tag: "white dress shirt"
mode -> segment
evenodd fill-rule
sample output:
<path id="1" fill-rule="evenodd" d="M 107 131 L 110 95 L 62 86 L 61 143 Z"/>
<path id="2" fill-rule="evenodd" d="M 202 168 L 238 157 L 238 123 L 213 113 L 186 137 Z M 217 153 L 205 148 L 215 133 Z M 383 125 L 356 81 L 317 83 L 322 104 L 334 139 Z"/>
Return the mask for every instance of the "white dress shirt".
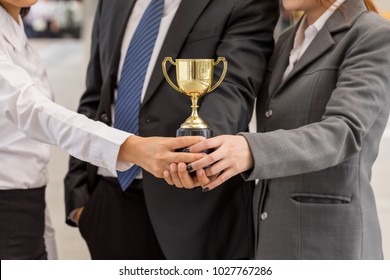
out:
<path id="1" fill-rule="evenodd" d="M 165 0 L 163 16 L 160 24 L 159 31 L 152 54 L 146 73 L 140 100 L 142 102 L 154 68 L 156 64 L 158 56 L 172 21 L 182 0 Z M 118 70 L 118 84 L 120 79 L 125 57 L 131 40 L 141 19 L 151 0 L 145 0 L 141 1 L 136 1 L 126 27 L 121 47 L 121 55 Z M 98 174 L 104 176 L 112 176 L 103 168 L 98 168 Z M 115 119 L 115 104 L 112 104 L 111 110 L 113 123 Z M 138 179 L 142 178 L 142 171 L 135 177 Z M 117 93 L 117 89 L 114 94 L 116 100 Z"/>
<path id="2" fill-rule="evenodd" d="M 79 159 L 90 162 L 95 165 L 105 167 L 115 176 L 117 170 L 125 170 L 130 167 L 128 163 L 116 162 L 120 146 L 130 134 L 109 127 L 102 123 L 93 121 L 81 115 L 53 103 L 53 95 L 41 59 L 28 43 L 20 17 L 19 24 L 0 5 L 0 129 L 1 133 L 0 144 L 0 189 L 24 189 L 40 187 L 47 184 L 47 165 L 49 158 L 49 148 L 47 144 L 56 145 Z"/>
<path id="3" fill-rule="evenodd" d="M 345 0 L 336 0 L 313 24 L 308 26 L 306 15 L 302 20 L 298 29 L 295 36 L 293 49 L 291 50 L 289 60 L 289 64 L 283 76 L 283 81 L 290 74 L 293 69 L 296 62 L 300 59 L 312 42 L 318 33 L 323 27 L 329 18 Z"/>

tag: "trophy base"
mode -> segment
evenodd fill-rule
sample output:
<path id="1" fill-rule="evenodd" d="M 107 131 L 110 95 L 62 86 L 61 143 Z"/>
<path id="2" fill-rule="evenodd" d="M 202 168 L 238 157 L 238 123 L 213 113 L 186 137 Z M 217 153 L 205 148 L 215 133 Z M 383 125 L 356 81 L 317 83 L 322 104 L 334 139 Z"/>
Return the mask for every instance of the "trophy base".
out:
<path id="1" fill-rule="evenodd" d="M 206 138 L 210 138 L 213 137 L 213 132 L 211 129 L 207 128 L 181 128 L 176 131 L 176 137 L 187 136 L 202 136 Z M 188 152 L 188 149 L 186 148 L 182 149 L 177 150 L 177 152 Z M 212 152 L 211 148 L 210 150 L 203 151 L 203 152 L 208 154 Z"/>
<path id="2" fill-rule="evenodd" d="M 206 138 L 210 138 L 213 137 L 213 133 L 211 129 L 207 128 L 179 128 L 176 133 L 176 137 L 185 136 L 202 136 Z"/>

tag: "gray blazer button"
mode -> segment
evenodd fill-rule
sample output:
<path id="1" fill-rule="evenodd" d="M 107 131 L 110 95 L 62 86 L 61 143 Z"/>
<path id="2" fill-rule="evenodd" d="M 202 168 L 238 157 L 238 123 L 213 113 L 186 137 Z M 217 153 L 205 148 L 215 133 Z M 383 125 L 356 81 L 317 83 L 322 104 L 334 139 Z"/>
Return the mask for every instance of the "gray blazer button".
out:
<path id="1" fill-rule="evenodd" d="M 102 121 L 106 123 L 109 122 L 109 118 L 108 118 L 107 114 L 103 113 L 101 116 Z"/>
<path id="2" fill-rule="evenodd" d="M 266 112 L 265 114 L 266 118 L 272 117 L 271 116 L 273 115 L 273 111 L 271 109 L 267 111 Z"/>
<path id="3" fill-rule="evenodd" d="M 260 220 L 264 220 L 267 219 L 268 215 L 267 212 L 263 212 L 260 217 L 262 219 Z"/>

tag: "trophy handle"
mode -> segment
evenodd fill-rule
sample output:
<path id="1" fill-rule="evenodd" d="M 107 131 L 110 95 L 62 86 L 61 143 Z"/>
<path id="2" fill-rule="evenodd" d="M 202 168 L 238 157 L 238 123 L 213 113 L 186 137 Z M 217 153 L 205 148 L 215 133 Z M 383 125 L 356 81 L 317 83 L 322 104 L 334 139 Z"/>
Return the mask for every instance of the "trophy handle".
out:
<path id="1" fill-rule="evenodd" d="M 221 83 L 225 77 L 227 70 L 227 62 L 225 58 L 220 56 L 216 62 L 214 62 L 214 66 L 222 62 L 224 63 L 224 68 L 220 78 L 217 83 L 208 90 L 208 92 L 210 92 L 216 89 Z"/>
<path id="2" fill-rule="evenodd" d="M 168 74 L 166 68 L 166 64 L 168 60 L 172 65 L 176 66 L 176 64 L 173 60 L 172 57 L 167 57 L 163 60 L 162 65 L 162 67 L 163 73 L 165 77 L 165 78 L 171 87 L 172 87 L 176 90 L 180 92 L 184 92 L 181 89 L 172 82 Z"/>

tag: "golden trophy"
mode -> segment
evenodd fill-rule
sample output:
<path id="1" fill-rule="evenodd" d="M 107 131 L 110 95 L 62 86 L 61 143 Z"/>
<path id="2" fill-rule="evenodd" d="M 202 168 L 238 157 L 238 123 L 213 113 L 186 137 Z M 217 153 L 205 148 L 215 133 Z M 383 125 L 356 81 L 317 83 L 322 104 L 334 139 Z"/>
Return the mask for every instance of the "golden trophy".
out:
<path id="1" fill-rule="evenodd" d="M 225 77 L 227 70 L 227 62 L 224 57 L 220 57 L 216 62 L 212 59 L 176 59 L 175 61 L 170 57 L 166 57 L 162 63 L 162 67 L 163 73 L 168 83 L 177 91 L 183 93 L 191 98 L 192 102 L 192 114 L 180 127 L 177 131 L 176 136 L 204 136 L 205 138 L 209 138 L 213 136 L 212 130 L 207 125 L 198 115 L 198 99 L 207 93 L 211 92 L 219 86 Z M 220 78 L 216 84 L 212 86 L 214 70 L 214 66 L 221 62 L 223 62 L 224 66 L 223 71 Z M 178 85 L 177 87 L 171 80 L 167 72 L 166 65 L 168 61 L 176 67 L 176 77 Z"/>

